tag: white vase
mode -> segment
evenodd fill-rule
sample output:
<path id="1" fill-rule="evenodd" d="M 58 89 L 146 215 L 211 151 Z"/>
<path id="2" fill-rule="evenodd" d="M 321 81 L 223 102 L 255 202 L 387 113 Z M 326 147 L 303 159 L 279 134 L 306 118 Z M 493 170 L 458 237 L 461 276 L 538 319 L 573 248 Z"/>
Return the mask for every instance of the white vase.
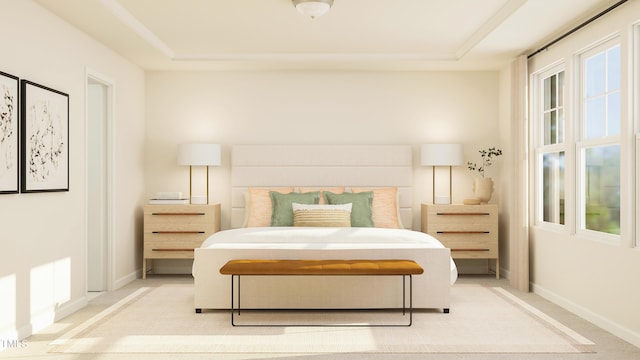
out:
<path id="1" fill-rule="evenodd" d="M 491 198 L 493 191 L 493 182 L 492 178 L 475 178 L 473 189 L 476 199 L 480 200 L 480 204 L 486 204 Z"/>

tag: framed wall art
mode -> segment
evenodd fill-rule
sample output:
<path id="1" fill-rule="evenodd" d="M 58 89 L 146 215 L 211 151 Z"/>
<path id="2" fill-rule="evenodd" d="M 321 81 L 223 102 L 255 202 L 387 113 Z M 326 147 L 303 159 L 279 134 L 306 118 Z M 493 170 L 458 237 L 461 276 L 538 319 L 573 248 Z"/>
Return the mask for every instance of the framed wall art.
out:
<path id="1" fill-rule="evenodd" d="M 18 193 L 19 169 L 18 157 L 19 149 L 18 117 L 19 107 L 19 81 L 18 77 L 5 73 L 0 71 L 0 194 Z"/>
<path id="2" fill-rule="evenodd" d="M 21 80 L 21 193 L 65 191 L 69 191 L 69 95 L 62 92 L 25 80 Z"/>

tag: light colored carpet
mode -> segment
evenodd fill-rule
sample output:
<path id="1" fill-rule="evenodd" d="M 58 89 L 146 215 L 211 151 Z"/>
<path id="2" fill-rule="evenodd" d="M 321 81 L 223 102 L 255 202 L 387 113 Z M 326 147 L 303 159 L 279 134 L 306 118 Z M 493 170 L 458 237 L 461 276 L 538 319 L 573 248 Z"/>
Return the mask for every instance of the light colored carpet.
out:
<path id="1" fill-rule="evenodd" d="M 193 313 L 193 286 L 170 284 L 151 288 L 142 288 L 52 342 L 51 352 L 84 353 L 277 353 L 351 353 L 355 352 L 390 353 L 565 353 L 592 352 L 594 347 L 592 342 L 559 323 L 500 288 L 491 288 L 469 284 L 455 285 L 452 289 L 452 305 L 450 315 L 436 311 L 414 311 L 413 327 L 380 327 L 231 327 L 229 311 L 206 311 L 200 314 Z M 265 312 L 243 311 L 239 320 L 246 322 L 274 321 L 299 323 L 306 321 L 329 323 L 338 319 L 356 323 L 405 322 L 400 312 L 283 312 L 271 311 Z"/>

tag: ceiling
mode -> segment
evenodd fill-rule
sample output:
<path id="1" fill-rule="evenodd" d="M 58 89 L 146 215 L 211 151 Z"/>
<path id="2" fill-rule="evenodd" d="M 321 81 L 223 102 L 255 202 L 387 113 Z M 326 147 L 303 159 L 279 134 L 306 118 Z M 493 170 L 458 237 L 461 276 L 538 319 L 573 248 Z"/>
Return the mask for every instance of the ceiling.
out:
<path id="1" fill-rule="evenodd" d="M 365 70 L 495 70 L 501 68 L 519 54 L 529 54 L 555 37 L 616 2 L 612 0 L 337 0 L 326 15 L 313 19 L 297 12 L 290 0 L 34 0 L 39 4 L 143 68 L 149 70 L 273 70 L 296 69 Z"/>

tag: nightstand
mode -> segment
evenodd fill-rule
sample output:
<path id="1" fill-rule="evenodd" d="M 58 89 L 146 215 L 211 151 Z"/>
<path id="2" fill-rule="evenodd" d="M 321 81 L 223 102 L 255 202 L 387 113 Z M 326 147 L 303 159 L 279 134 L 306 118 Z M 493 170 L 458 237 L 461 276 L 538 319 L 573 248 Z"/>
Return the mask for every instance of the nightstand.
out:
<path id="1" fill-rule="evenodd" d="M 451 256 L 455 259 L 495 259 L 496 278 L 499 279 L 498 218 L 498 206 L 493 204 L 479 205 L 441 205 L 423 204 L 421 209 L 422 231 L 436 238 L 447 247 L 451 249 Z"/>
<path id="2" fill-rule="evenodd" d="M 144 205 L 144 234 L 143 265 L 143 279 L 146 279 L 147 267 L 147 260 L 162 259 L 194 259 L 194 249 L 200 246 L 207 237 L 220 230 L 220 203 L 210 205 Z"/>

